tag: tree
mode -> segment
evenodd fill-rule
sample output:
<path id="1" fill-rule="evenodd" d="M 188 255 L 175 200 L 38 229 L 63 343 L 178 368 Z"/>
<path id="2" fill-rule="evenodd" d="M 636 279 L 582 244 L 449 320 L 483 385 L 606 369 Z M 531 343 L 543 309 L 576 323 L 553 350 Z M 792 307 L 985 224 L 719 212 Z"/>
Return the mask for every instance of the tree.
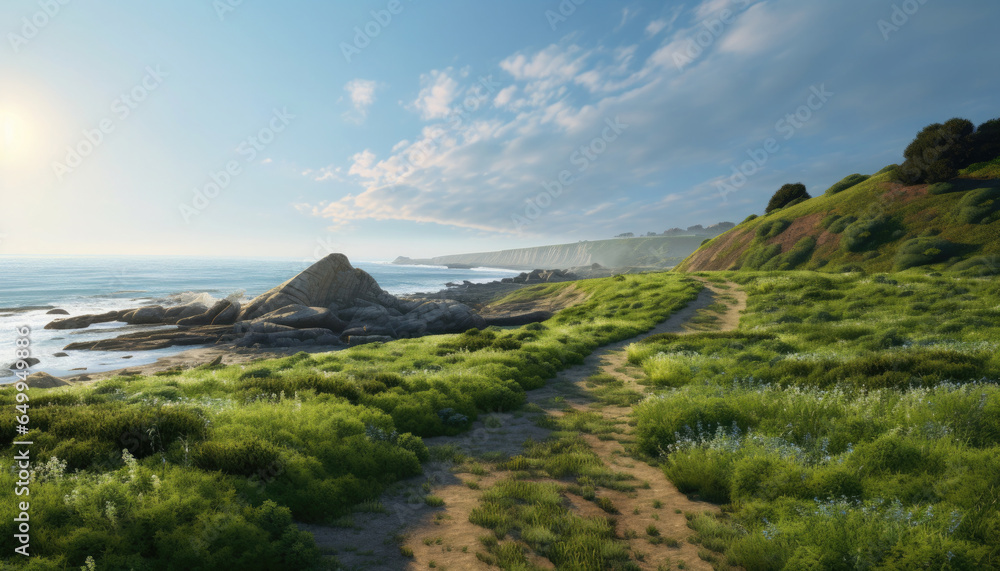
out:
<path id="1" fill-rule="evenodd" d="M 975 129 L 974 124 L 965 119 L 955 118 L 941 124 L 933 124 L 924 128 L 904 151 L 905 162 L 895 171 L 894 178 L 908 184 L 931 183 L 941 182 L 955 178 L 958 174 L 958 170 L 971 164 L 973 145 L 972 135 Z"/>
<path id="2" fill-rule="evenodd" d="M 811 198 L 807 191 L 805 186 L 801 183 L 796 183 L 792 184 L 785 184 L 773 195 L 768 204 L 766 210 L 768 214 L 774 211 L 782 208 L 797 200 L 805 200 Z"/>
<path id="3" fill-rule="evenodd" d="M 973 155 L 971 159 L 971 163 L 992 161 L 1000 156 L 1000 117 L 986 122 L 979 126 L 972 138 Z"/>

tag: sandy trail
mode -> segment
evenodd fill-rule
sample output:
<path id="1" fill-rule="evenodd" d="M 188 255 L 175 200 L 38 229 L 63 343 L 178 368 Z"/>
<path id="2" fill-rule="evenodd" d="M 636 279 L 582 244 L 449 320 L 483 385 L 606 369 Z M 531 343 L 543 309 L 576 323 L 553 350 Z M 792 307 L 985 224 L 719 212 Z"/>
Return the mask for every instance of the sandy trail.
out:
<path id="1" fill-rule="evenodd" d="M 645 556 L 638 563 L 642 569 L 656 570 L 660 564 L 684 562 L 686 569 L 711 570 L 712 566 L 698 557 L 698 547 L 684 540 L 692 533 L 682 512 L 718 511 L 713 504 L 692 501 L 678 491 L 659 468 L 629 457 L 625 448 L 632 440 L 632 428 L 628 423 L 631 407 L 603 406 L 587 393 L 586 379 L 600 372 L 624 381 L 626 386 L 643 394 L 648 390 L 635 381 L 644 377 L 642 370 L 627 363 L 625 347 L 652 335 L 664 333 L 688 334 L 703 331 L 727 331 L 737 329 L 741 312 L 746 309 L 746 295 L 734 284 L 717 284 L 705 281 L 706 288 L 690 304 L 645 334 L 600 348 L 578 365 L 565 370 L 543 387 L 528 393 L 528 400 L 538 412 L 501 413 L 485 416 L 467 433 L 458 437 L 439 437 L 424 439 L 428 446 L 453 445 L 472 457 L 490 452 L 518 454 L 525 440 L 543 441 L 550 433 L 536 424 L 538 415 L 562 416 L 569 409 L 597 412 L 617 425 L 618 431 L 606 439 L 584 434 L 587 443 L 608 467 L 633 476 L 637 490 L 627 493 L 601 489 L 599 495 L 609 497 L 620 513 L 616 515 L 620 537 L 632 530 L 638 537 L 626 541 Z M 492 532 L 469 522 L 469 513 L 478 503 L 482 492 L 507 473 L 497 470 L 485 474 L 457 473 L 449 463 L 426 464 L 424 475 L 407 481 L 383 496 L 384 513 L 356 514 L 346 527 L 302 526 L 313 532 L 323 552 L 335 554 L 345 569 L 386 570 L 434 568 L 458 570 L 491 568 L 478 559 L 475 552 L 485 550 L 477 539 Z M 593 503 L 567 493 L 568 499 L 581 516 L 607 515 Z M 647 542 L 646 527 L 654 524 L 663 537 L 680 541 L 677 547 Z M 444 500 L 443 507 L 429 507 L 422 499 L 428 492 Z M 543 568 L 553 567 L 547 560 L 535 557 L 532 562 Z M 402 556 L 401 547 L 412 552 L 412 557 Z"/>

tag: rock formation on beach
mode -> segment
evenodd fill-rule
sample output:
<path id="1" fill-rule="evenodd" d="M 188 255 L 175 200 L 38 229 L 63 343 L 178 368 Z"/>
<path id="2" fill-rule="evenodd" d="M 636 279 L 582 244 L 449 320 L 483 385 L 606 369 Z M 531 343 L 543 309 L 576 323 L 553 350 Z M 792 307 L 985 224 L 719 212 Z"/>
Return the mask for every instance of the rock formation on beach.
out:
<path id="1" fill-rule="evenodd" d="M 486 326 L 485 320 L 469 307 L 453 300 L 405 300 L 386 293 L 368 273 L 353 267 L 343 254 L 331 254 L 289 280 L 243 305 L 231 300 L 221 300 L 211 307 L 198 303 L 170 307 L 154 306 L 58 319 L 46 325 L 46 329 L 80 329 L 96 323 L 123 322 L 133 325 L 177 325 L 176 329 L 144 331 L 104 340 L 70 344 L 65 349 L 118 350 L 148 350 L 180 345 L 231 343 L 243 347 L 288 347 L 315 345 L 328 346 L 365 343 L 434 334 L 455 333 Z"/>

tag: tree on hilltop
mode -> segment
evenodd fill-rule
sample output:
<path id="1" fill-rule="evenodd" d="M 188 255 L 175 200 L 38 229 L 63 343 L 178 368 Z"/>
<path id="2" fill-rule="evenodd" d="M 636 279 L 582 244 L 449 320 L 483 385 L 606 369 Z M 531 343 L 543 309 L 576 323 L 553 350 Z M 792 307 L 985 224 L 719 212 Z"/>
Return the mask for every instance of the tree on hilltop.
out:
<path id="1" fill-rule="evenodd" d="M 768 204 L 766 210 L 768 214 L 774 211 L 785 207 L 794 202 L 805 200 L 811 198 L 806 189 L 805 185 L 801 183 L 796 183 L 792 184 L 785 184 L 773 195 Z"/>

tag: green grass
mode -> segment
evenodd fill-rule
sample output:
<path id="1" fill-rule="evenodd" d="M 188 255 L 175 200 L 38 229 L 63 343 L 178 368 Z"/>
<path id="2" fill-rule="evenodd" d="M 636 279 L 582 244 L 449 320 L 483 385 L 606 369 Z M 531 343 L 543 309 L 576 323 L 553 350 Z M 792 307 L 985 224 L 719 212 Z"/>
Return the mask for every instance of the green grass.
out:
<path id="1" fill-rule="evenodd" d="M 637 445 L 641 451 L 662 461 L 665 473 L 681 491 L 726 506 L 731 517 L 693 516 L 691 523 L 702 546 L 725 554 L 728 562 L 749 569 L 818 568 L 996 568 L 1000 563 L 1000 393 L 1000 284 L 992 280 L 931 277 L 908 273 L 865 277 L 796 272 L 724 274 L 744 286 L 750 298 L 738 332 L 655 336 L 628 348 L 629 361 L 644 367 L 659 393 L 635 407 Z"/>
<path id="2" fill-rule="evenodd" d="M 239 568 L 244 569 L 305 568 L 334 564 L 320 556 L 310 537 L 286 526 L 291 520 L 332 523 L 351 514 L 358 504 L 371 505 L 389 485 L 420 473 L 431 455 L 421 438 L 464 433 L 484 413 L 519 409 L 528 391 L 542 386 L 560 370 L 580 362 L 597 347 L 642 333 L 695 298 L 702 285 L 686 277 L 663 273 L 581 281 L 575 286 L 589 297 L 582 306 L 565 310 L 546 322 L 507 330 L 494 329 L 368 345 L 326 354 L 304 354 L 249 365 L 193 369 L 166 376 L 112 378 L 91 386 L 29 391 L 33 461 L 58 465 L 31 485 L 32 556 L 27 569 L 79 568 L 92 555 L 98 569 Z M 13 490 L 14 414 L 0 415 L 0 447 L 4 448 L 0 485 Z M 13 562 L 15 503 L 2 504 L 4 562 Z M 453 449 L 434 449 L 436 460 L 464 461 Z M 14 390 L 0 390 L 0 406 L 14 410 Z M 595 430 L 607 429 L 593 418 L 580 417 L 580 426 Z M 584 472 L 614 483 L 615 479 L 595 466 Z M 122 460 L 123 448 L 138 462 L 133 469 Z M 538 469 L 558 471 L 566 468 L 553 464 Z"/>
<path id="3" fill-rule="evenodd" d="M 999 159 L 963 170 L 963 178 L 932 186 L 927 194 L 914 189 L 902 195 L 888 192 L 893 172 L 884 171 L 866 179 L 854 174 L 831 188 L 830 192 L 768 214 L 745 221 L 729 232 L 741 236 L 726 249 L 717 253 L 717 259 L 725 259 L 739 251 L 738 260 L 725 270 L 812 270 L 835 273 L 855 271 L 887 272 L 919 265 L 937 270 L 992 275 L 1000 273 L 998 262 L 962 264 L 972 258 L 992 260 L 1000 254 L 1000 201 L 996 197 L 1000 184 Z M 901 264 L 899 258 L 904 247 L 910 240 L 934 237 L 954 245 L 954 251 L 920 258 L 911 256 Z M 797 225 L 799 234 L 794 244 L 778 243 L 793 222 Z M 712 265 L 695 267 L 690 257 L 677 267 L 683 271 L 711 269 Z M 807 216 L 816 221 L 812 224 L 801 222 Z M 826 232 L 837 235 L 821 239 Z"/>

